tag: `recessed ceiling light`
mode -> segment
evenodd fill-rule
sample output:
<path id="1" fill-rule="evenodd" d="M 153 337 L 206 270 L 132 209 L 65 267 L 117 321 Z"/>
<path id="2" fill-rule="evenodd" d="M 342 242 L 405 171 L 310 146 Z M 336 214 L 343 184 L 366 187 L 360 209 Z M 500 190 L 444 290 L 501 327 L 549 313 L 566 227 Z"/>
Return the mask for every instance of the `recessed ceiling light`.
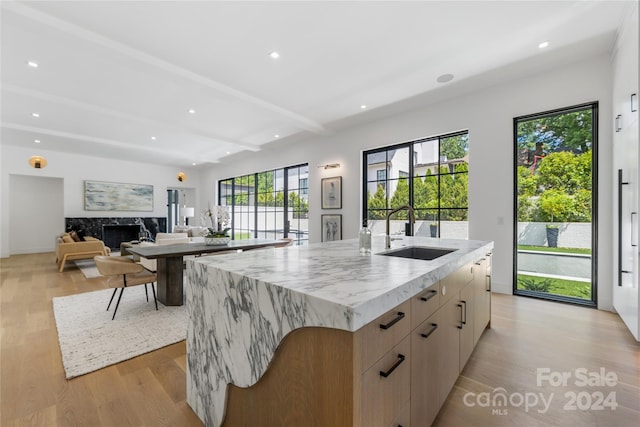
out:
<path id="1" fill-rule="evenodd" d="M 227 151 L 226 154 L 229 155 L 230 153 L 230 151 Z"/>
<path id="2" fill-rule="evenodd" d="M 32 113 L 32 117 L 37 118 L 41 117 L 40 116 L 40 114 L 38 113 Z"/>
<path id="3" fill-rule="evenodd" d="M 276 138 L 279 138 L 281 136 L 278 134 L 274 134 L 275 139 Z"/>
<path id="4" fill-rule="evenodd" d="M 541 42 L 538 46 L 540 49 L 548 47 L 549 43 L 550 42 L 544 41 L 546 42 Z"/>
<path id="5" fill-rule="evenodd" d="M 157 138 L 155 136 L 151 136 L 151 140 L 156 140 Z"/>
<path id="6" fill-rule="evenodd" d="M 193 161 L 192 166 L 195 166 L 197 164 L 194 162 Z"/>
<path id="7" fill-rule="evenodd" d="M 196 110 L 195 112 L 195 109 L 189 109 L 188 112 L 190 114 L 195 114 Z"/>
<path id="8" fill-rule="evenodd" d="M 438 83 L 445 83 L 450 81 L 453 80 L 454 76 L 453 74 L 445 74 L 438 76 L 437 79 L 436 79 Z"/>
<path id="9" fill-rule="evenodd" d="M 35 139 L 34 142 L 38 144 L 42 142 L 38 139 Z"/>
<path id="10" fill-rule="evenodd" d="M 273 59 L 277 59 L 281 56 L 280 55 L 277 51 L 273 51 L 269 53 L 269 56 Z"/>
<path id="11" fill-rule="evenodd" d="M 360 106 L 361 109 L 366 109 L 367 107 L 367 105 L 363 104 L 361 105 Z"/>
<path id="12" fill-rule="evenodd" d="M 30 67 L 34 68 L 38 68 L 39 64 L 34 61 L 27 61 L 27 65 Z"/>

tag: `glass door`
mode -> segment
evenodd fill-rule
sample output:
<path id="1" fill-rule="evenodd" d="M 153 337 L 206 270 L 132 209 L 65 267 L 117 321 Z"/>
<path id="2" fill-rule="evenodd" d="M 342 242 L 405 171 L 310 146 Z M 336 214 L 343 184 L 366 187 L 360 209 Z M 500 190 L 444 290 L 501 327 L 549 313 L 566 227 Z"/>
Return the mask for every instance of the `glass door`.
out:
<path id="1" fill-rule="evenodd" d="M 592 306 L 596 306 L 597 168 L 597 103 L 593 103 L 521 117 L 514 118 L 515 157 L 514 238 L 514 294 L 530 296 Z"/>

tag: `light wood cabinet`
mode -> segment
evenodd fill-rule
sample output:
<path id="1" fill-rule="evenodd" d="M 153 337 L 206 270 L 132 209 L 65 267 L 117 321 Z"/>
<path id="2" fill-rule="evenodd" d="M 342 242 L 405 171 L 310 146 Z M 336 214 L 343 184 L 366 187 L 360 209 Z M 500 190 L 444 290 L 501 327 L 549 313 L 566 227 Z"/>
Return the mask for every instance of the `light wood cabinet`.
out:
<path id="1" fill-rule="evenodd" d="M 388 427 L 429 426 L 435 419 L 471 354 L 490 317 L 490 280 L 490 259 L 484 259 L 477 265 L 470 263 L 354 332 L 325 328 L 301 328 L 290 333 L 280 344 L 267 372 L 256 384 L 248 388 L 230 386 L 223 425 L 227 427 L 263 425 L 323 427 Z"/>
<path id="2" fill-rule="evenodd" d="M 491 306 L 491 270 L 492 254 L 488 253 L 485 257 L 475 262 L 473 270 L 473 278 L 474 298 L 475 302 L 474 307 L 474 346 L 476 345 L 485 329 L 490 326 Z"/>
<path id="3" fill-rule="evenodd" d="M 393 347 L 409 334 L 411 327 L 410 323 L 411 313 L 411 301 L 406 301 L 363 327 L 357 333 L 359 340 L 362 359 L 362 369 L 365 370 L 371 366 Z"/>
<path id="4" fill-rule="evenodd" d="M 362 419 L 362 426 L 379 426 L 388 427 L 400 415 L 403 409 L 409 402 L 410 397 L 411 363 L 411 346 L 410 337 L 406 336 L 400 343 L 389 351 L 362 375 L 362 385 L 361 400 L 363 404 Z"/>
<path id="5" fill-rule="evenodd" d="M 439 283 L 435 283 L 419 294 L 411 299 L 411 331 L 417 327 L 426 319 L 438 309 L 440 305 Z"/>
<path id="6" fill-rule="evenodd" d="M 436 314 L 436 322 L 440 330 L 437 339 L 437 366 L 438 366 L 436 382 L 438 393 L 438 407 L 441 407 L 456 381 L 459 374 L 460 346 L 460 329 L 461 311 L 458 298 L 453 298 L 443 305 Z"/>
<path id="7" fill-rule="evenodd" d="M 427 426 L 431 424 L 439 411 L 438 390 L 437 384 L 438 372 L 438 341 L 442 332 L 437 313 L 432 315 L 411 332 L 411 399 L 413 403 L 411 407 L 411 421 L 414 426 Z"/>
<path id="8" fill-rule="evenodd" d="M 461 372 L 469 359 L 474 348 L 474 338 L 475 308 L 474 287 L 470 282 L 460 292 L 459 302 L 458 306 L 460 309 L 460 324 L 459 328 L 460 340 L 460 347 L 459 372 Z"/>

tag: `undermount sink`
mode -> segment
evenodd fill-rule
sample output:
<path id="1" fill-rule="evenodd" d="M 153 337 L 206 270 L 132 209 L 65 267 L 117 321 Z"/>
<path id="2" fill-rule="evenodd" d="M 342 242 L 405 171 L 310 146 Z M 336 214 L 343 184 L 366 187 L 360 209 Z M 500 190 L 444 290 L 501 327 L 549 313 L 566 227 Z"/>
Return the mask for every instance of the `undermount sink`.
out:
<path id="1" fill-rule="evenodd" d="M 413 246 L 405 247 L 387 252 L 377 254 L 382 255 L 423 260 L 433 260 L 457 250 L 458 249 L 450 249 L 429 247 Z"/>

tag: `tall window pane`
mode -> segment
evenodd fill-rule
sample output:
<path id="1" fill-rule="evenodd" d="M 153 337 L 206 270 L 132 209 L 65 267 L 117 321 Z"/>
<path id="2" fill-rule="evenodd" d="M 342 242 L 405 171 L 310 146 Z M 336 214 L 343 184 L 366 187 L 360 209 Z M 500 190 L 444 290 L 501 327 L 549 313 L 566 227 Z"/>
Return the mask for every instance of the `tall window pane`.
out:
<path id="1" fill-rule="evenodd" d="M 219 203 L 232 206 L 232 235 L 235 240 L 255 238 L 277 239 L 285 237 L 292 237 L 297 244 L 306 244 L 308 240 L 308 165 L 297 166 L 250 174 L 219 181 Z"/>
<path id="2" fill-rule="evenodd" d="M 368 220 L 375 233 L 385 233 L 385 217 L 392 209 L 406 205 L 412 206 L 416 214 L 415 235 L 437 237 L 468 238 L 468 133 L 464 132 L 431 138 L 364 152 L 364 161 L 366 165 L 364 172 L 365 193 L 363 218 Z M 394 214 L 390 222 L 390 233 L 395 234 L 403 234 L 408 216 L 405 210 Z"/>

